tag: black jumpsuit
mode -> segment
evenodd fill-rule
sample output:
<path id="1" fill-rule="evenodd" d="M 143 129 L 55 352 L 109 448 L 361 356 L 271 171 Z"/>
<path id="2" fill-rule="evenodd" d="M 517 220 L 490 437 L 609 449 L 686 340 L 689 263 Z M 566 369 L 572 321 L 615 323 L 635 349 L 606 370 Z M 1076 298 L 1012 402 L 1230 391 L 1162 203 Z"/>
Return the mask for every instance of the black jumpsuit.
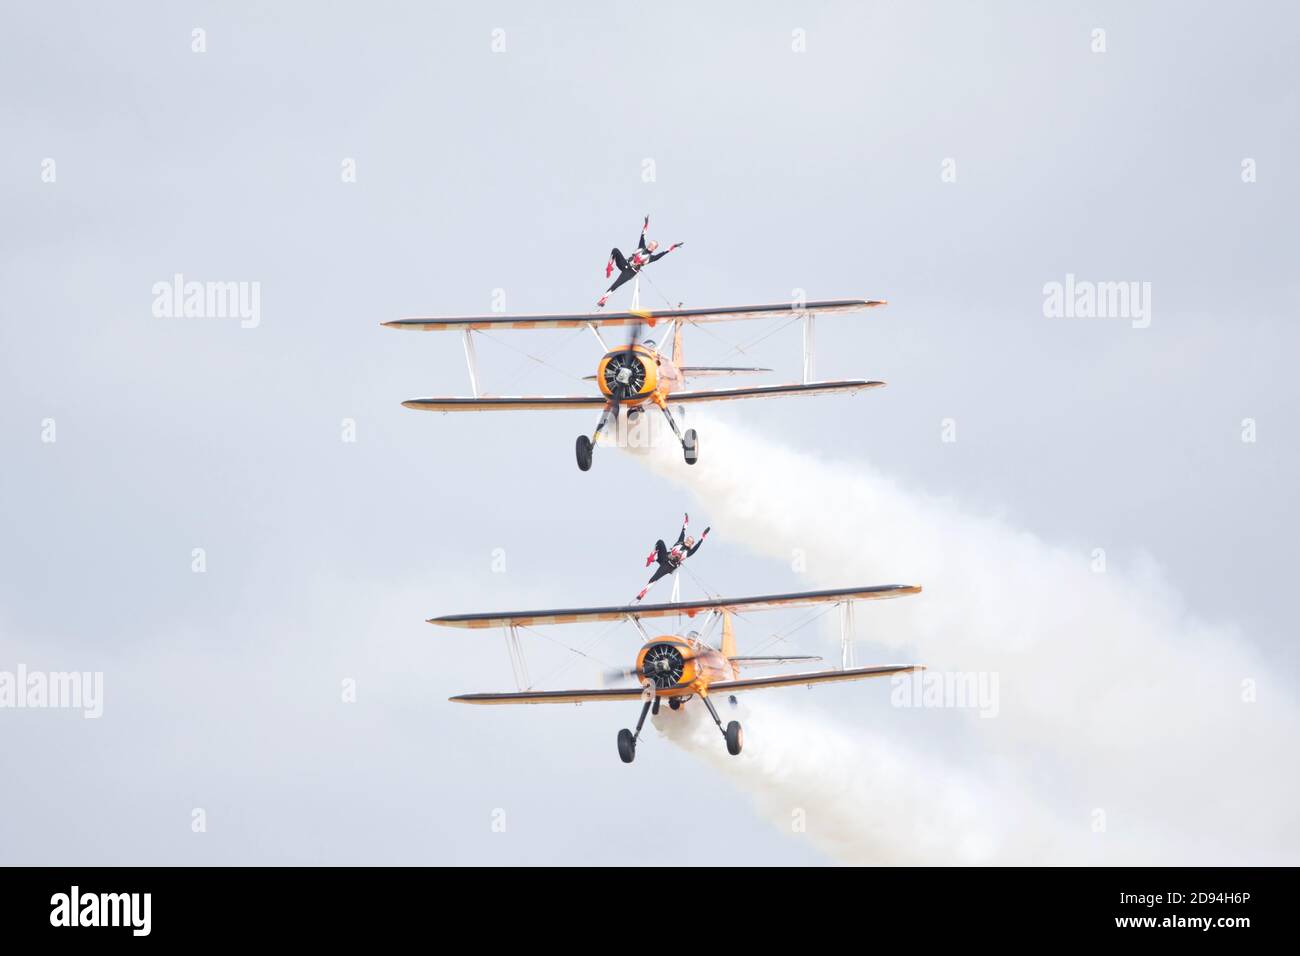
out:
<path id="1" fill-rule="evenodd" d="M 671 249 L 652 254 L 646 247 L 646 229 L 644 227 L 631 260 L 627 259 L 616 246 L 611 251 L 611 259 L 613 263 L 619 270 L 619 274 L 610 287 L 606 291 L 605 295 L 610 294 L 631 279 L 636 276 L 640 269 L 666 255 Z"/>
<path id="2" fill-rule="evenodd" d="M 704 539 L 703 535 L 692 547 L 679 552 L 680 556 L 676 558 L 661 538 L 656 542 L 655 551 L 658 567 L 646 585 L 652 584 L 664 576 L 673 573 L 685 559 L 693 555 L 702 546 Z M 676 549 L 683 546 L 686 534 L 685 524 L 672 548 Z"/>

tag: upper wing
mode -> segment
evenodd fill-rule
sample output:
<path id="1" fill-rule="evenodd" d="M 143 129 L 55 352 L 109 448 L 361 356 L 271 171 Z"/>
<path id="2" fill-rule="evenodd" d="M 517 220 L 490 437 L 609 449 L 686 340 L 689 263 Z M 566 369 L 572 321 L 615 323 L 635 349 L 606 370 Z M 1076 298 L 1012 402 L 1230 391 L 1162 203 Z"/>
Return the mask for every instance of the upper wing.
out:
<path id="1" fill-rule="evenodd" d="M 702 611 L 726 609 L 736 611 L 761 610 L 859 600 L 884 599 L 919 593 L 921 586 L 892 584 L 887 585 L 769 595 L 740 598 L 723 598 L 692 602 L 516 612 L 496 612 L 445 616 L 429 619 L 428 623 L 446 626 L 478 629 L 483 628 L 553 624 L 587 623 L 618 620 L 625 617 L 650 618 L 665 617 L 681 614 L 693 617 Z"/>
<path id="2" fill-rule="evenodd" d="M 553 410 L 591 408 L 602 408 L 608 400 L 599 396 L 499 396 L 474 398 L 464 397 L 436 397 L 412 399 L 402 402 L 402 406 L 413 409 L 448 412 L 455 411 L 526 410 Z"/>
<path id="3" fill-rule="evenodd" d="M 639 699 L 644 695 L 641 687 L 627 688 L 579 690 L 532 691 L 513 693 L 480 693 L 460 695 L 449 698 L 451 702 L 479 704 L 579 703 L 593 701 L 621 701 Z"/>
<path id="4" fill-rule="evenodd" d="M 774 397 L 803 394 L 807 395 L 839 392 L 851 394 L 861 390 L 882 387 L 885 383 L 878 381 L 856 380 L 846 380 L 743 388 L 672 392 L 666 399 L 671 404 L 712 402 L 741 399 Z"/>
<path id="5" fill-rule="evenodd" d="M 639 310 L 626 312 L 525 315 L 492 315 L 406 318 L 381 323 L 384 327 L 425 331 L 440 331 L 506 329 L 518 330 L 579 328 L 588 325 L 600 327 L 639 326 L 644 322 L 652 327 L 661 321 L 677 320 L 689 324 L 765 318 L 804 313 L 819 314 L 855 312 L 887 304 L 881 300 L 844 299 L 808 302 L 673 310 Z"/>
<path id="6" fill-rule="evenodd" d="M 731 692 L 774 687 L 783 687 L 856 680 L 874 677 L 888 676 L 899 673 L 923 670 L 924 665 L 889 665 L 883 666 L 791 674 L 709 683 L 709 693 Z"/>

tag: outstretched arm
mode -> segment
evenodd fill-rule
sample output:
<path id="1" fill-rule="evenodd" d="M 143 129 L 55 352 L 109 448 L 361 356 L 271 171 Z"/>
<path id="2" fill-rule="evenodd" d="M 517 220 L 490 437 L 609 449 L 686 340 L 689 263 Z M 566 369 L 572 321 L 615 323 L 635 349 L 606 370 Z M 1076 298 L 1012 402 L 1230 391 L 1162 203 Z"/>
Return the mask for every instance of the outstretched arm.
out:
<path id="1" fill-rule="evenodd" d="M 685 513 L 682 527 L 678 537 L 674 543 L 674 547 L 682 545 L 685 539 L 689 522 L 689 514 Z"/>
<path id="2" fill-rule="evenodd" d="M 687 553 L 687 557 L 692 556 L 701 547 L 708 535 L 710 528 L 706 527 L 699 540 Z"/>
<path id="3" fill-rule="evenodd" d="M 663 252 L 652 254 L 649 258 L 649 262 L 653 262 L 665 256 L 669 253 L 682 246 L 685 243 L 678 242 L 671 245 L 668 249 Z"/>

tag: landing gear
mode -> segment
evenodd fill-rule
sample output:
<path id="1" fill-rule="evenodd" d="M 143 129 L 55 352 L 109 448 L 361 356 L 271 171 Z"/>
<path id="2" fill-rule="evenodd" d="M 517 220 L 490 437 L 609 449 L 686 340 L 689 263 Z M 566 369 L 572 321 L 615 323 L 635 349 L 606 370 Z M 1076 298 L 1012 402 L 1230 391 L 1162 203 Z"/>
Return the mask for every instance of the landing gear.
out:
<path id="1" fill-rule="evenodd" d="M 700 696 L 725 739 L 728 752 L 734 756 L 740 754 L 743 744 L 743 732 L 740 722 L 732 721 L 724 727 L 710 699 L 706 696 Z"/>
<path id="2" fill-rule="evenodd" d="M 600 419 L 592 436 L 580 435 L 576 441 L 576 458 L 579 469 L 585 472 L 591 469 L 595 445 L 609 418 L 613 404 L 609 402 L 604 408 Z"/>
<path id="3" fill-rule="evenodd" d="M 688 429 L 684 436 L 680 430 L 676 421 L 667 405 L 659 405 L 674 434 L 682 445 L 686 464 L 694 464 L 699 458 L 699 444 L 698 437 L 694 429 Z"/>
<path id="4" fill-rule="evenodd" d="M 622 762 L 631 764 L 635 756 L 636 739 L 631 731 L 626 729 L 619 730 L 617 741 L 618 751 Z"/>
<path id="5" fill-rule="evenodd" d="M 739 722 L 732 721 L 727 725 L 724 735 L 728 752 L 734 756 L 740 754 L 743 746 L 743 730 Z"/>
<path id="6" fill-rule="evenodd" d="M 659 699 L 655 697 L 644 702 L 636 727 L 635 733 L 626 729 L 619 730 L 617 742 L 620 759 L 625 763 L 630 763 L 634 760 L 637 741 L 647 716 L 653 706 L 656 715 L 658 711 Z"/>
<path id="7" fill-rule="evenodd" d="M 723 735 L 728 753 L 734 756 L 741 753 L 743 746 L 743 726 L 737 721 L 731 721 L 724 726 L 711 700 L 702 694 L 700 698 Z M 627 762 L 631 762 L 635 750 L 636 736 L 625 730 L 620 732 L 619 739 L 620 756 Z M 668 699 L 669 708 L 674 711 L 680 710 L 685 702 L 683 698 L 673 697 Z M 732 705 L 736 704 L 735 698 L 733 694 L 729 698 Z M 654 704 L 656 715 L 658 712 L 658 699 Z M 639 721 L 637 731 L 639 735 L 641 723 Z M 646 717 L 643 709 L 641 721 Z"/>

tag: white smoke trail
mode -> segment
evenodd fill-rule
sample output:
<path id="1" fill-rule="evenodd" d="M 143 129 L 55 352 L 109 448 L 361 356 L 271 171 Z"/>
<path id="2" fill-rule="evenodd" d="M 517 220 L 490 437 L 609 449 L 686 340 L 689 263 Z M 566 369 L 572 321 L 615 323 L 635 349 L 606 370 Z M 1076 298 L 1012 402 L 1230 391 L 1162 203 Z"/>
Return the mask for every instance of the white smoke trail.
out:
<path id="1" fill-rule="evenodd" d="M 745 729 L 745 748 L 737 758 L 728 754 L 718 731 L 701 706 L 689 705 L 676 714 L 664 708 L 652 724 L 674 743 L 702 757 L 752 795 L 761 813 L 792 835 L 809 839 L 830 855 L 850 863 L 914 865 L 973 864 L 1001 862 L 1014 831 L 1032 827 L 1038 838 L 1020 862 L 1051 863 L 1069 836 L 1035 807 L 1015 796 L 1012 806 L 994 807 L 1004 795 L 936 760 L 927 759 L 877 732 L 841 729 L 823 717 L 781 707 L 770 695 L 760 701 L 752 694 L 748 702 L 722 719 L 739 719 Z"/>
<path id="2" fill-rule="evenodd" d="M 792 789 L 814 794 L 836 826 L 825 842 L 852 862 L 992 861 L 1009 862 L 1295 863 L 1300 842 L 1300 794 L 1294 750 L 1300 726 L 1291 689 L 1273 684 L 1253 652 L 1232 629 L 1191 619 L 1151 566 L 1127 573 L 1093 573 L 1088 554 L 1051 546 L 998 520 L 964 514 L 953 502 L 906 490 L 865 465 L 830 464 L 710 420 L 700 462 L 689 469 L 670 444 L 641 455 L 654 470 L 686 487 L 698 498 L 719 536 L 788 563 L 797 548 L 806 555 L 808 586 L 919 582 L 922 596 L 860 608 L 857 620 L 876 642 L 940 671 L 997 672 L 1000 712 L 989 721 L 965 711 L 939 733 L 849 737 L 822 719 L 779 714 L 767 722 L 766 751 L 729 763 L 711 724 L 700 731 L 700 752 L 717 758 L 782 826 L 789 826 Z M 904 839 L 881 840 L 876 811 L 890 815 Z M 925 754 L 938 747 L 957 753 L 966 770 L 946 769 L 950 761 Z M 698 738 L 663 720 L 664 731 L 688 746 Z M 1242 692 L 1247 680 L 1259 686 L 1258 703 Z M 969 802 L 952 806 L 951 792 L 973 795 Z"/>

